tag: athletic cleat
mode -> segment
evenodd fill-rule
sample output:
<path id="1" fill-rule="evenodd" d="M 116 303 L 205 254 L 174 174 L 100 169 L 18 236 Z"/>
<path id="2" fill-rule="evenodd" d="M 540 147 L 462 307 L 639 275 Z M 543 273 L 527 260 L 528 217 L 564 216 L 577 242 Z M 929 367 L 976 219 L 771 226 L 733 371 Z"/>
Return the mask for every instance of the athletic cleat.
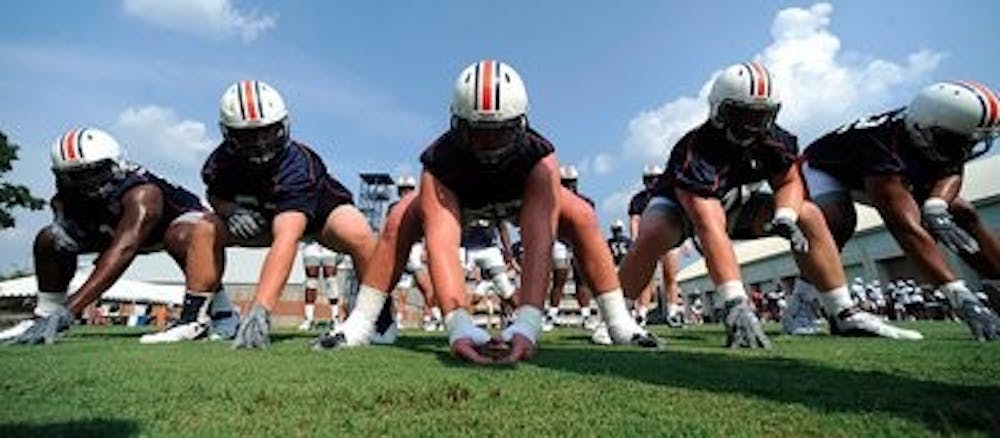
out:
<path id="1" fill-rule="evenodd" d="M 895 327 L 886 323 L 880 318 L 870 313 L 861 310 L 857 307 L 852 307 L 839 312 L 837 317 L 830 320 L 831 334 L 842 336 L 876 336 L 894 339 L 911 340 L 918 340 L 923 339 L 923 335 L 916 331 Z"/>
<path id="2" fill-rule="evenodd" d="M 370 340 L 371 344 L 384 345 L 390 345 L 394 343 L 398 337 L 399 333 L 398 323 L 392 322 L 389 326 L 380 331 L 376 327 L 376 333 L 374 333 Z"/>
<path id="3" fill-rule="evenodd" d="M 582 318 L 581 323 L 582 328 L 586 330 L 595 330 L 600 322 L 595 316 L 591 315 L 590 316 L 586 316 Z"/>
<path id="4" fill-rule="evenodd" d="M 678 312 L 668 316 L 666 320 L 666 325 L 671 328 L 684 328 L 685 322 L 683 314 Z"/>
<path id="5" fill-rule="evenodd" d="M 633 334 L 630 344 L 644 348 L 655 349 L 660 349 L 664 348 L 664 342 L 655 335 L 645 331 L 643 332 Z"/>
<path id="6" fill-rule="evenodd" d="M 0 332 L 0 342 L 18 337 L 27 331 L 34 323 L 34 319 L 26 319 L 21 321 L 15 325 L 7 329 Z"/>
<path id="7" fill-rule="evenodd" d="M 542 324 L 542 332 L 548 332 L 552 331 L 555 327 L 555 322 L 553 317 L 549 315 L 545 315 Z"/>
<path id="8" fill-rule="evenodd" d="M 340 348 L 344 348 L 349 346 L 343 332 L 332 332 L 325 333 L 316 338 L 312 343 L 312 349 L 315 351 L 325 351 Z"/>
<path id="9" fill-rule="evenodd" d="M 605 322 L 600 322 L 595 328 L 590 339 L 592 343 L 599 345 L 612 345 L 613 341 L 607 326 Z"/>
<path id="10" fill-rule="evenodd" d="M 640 327 L 645 327 L 647 324 L 647 317 L 643 315 L 637 314 L 636 313 L 635 319 L 634 317 L 636 324 Z"/>
<path id="11" fill-rule="evenodd" d="M 422 329 L 427 332 L 437 331 L 440 324 L 440 322 L 435 319 L 431 318 L 425 318 L 422 324 Z"/>
<path id="12" fill-rule="evenodd" d="M 302 323 L 296 328 L 300 331 L 310 331 L 313 329 L 314 325 L 314 321 L 307 319 L 306 319 L 302 321 Z"/>
<path id="13" fill-rule="evenodd" d="M 205 324 L 197 322 L 189 322 L 185 323 L 176 323 L 172 325 L 160 332 L 143 335 L 139 340 L 140 344 L 146 344 L 173 343 L 183 341 L 191 341 L 203 338 L 208 333 L 208 328 Z"/>

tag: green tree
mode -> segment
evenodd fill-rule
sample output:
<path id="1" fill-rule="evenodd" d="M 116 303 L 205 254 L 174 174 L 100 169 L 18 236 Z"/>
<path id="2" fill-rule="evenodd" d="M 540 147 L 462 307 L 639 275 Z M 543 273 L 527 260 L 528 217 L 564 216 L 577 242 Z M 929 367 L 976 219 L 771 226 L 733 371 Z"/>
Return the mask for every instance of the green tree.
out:
<path id="1" fill-rule="evenodd" d="M 2 179 L 4 175 L 12 170 L 12 163 L 17 160 L 17 153 L 19 146 L 9 141 L 6 135 L 0 131 L 0 229 L 12 228 L 16 224 L 11 210 L 17 207 L 28 208 L 32 210 L 38 210 L 44 207 L 44 200 L 33 196 L 26 186 L 8 183 Z"/>

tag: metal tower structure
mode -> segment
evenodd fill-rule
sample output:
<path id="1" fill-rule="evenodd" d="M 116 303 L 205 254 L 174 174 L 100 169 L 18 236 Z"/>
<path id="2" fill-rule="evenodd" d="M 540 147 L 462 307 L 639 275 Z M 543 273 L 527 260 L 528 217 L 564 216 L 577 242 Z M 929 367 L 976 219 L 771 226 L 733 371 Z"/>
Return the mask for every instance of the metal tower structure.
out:
<path id="1" fill-rule="evenodd" d="M 392 189 L 394 182 L 391 176 L 387 173 L 371 173 L 360 173 L 361 184 L 358 194 L 358 208 L 366 217 L 371 227 L 377 232 L 380 230 L 384 217 L 386 205 L 391 198 Z"/>

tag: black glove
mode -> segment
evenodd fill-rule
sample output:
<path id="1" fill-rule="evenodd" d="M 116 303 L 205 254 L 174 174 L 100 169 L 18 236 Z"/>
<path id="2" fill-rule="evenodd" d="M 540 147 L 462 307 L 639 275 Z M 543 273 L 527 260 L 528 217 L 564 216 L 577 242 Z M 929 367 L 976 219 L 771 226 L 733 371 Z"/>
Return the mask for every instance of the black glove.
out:
<path id="1" fill-rule="evenodd" d="M 806 254 L 809 250 L 809 243 L 794 219 L 787 217 L 775 217 L 770 224 L 770 232 L 786 239 L 791 243 L 791 247 L 794 252 Z"/>
<path id="2" fill-rule="evenodd" d="M 232 235 L 242 239 L 247 240 L 260 235 L 264 228 L 266 222 L 262 214 L 256 211 L 241 207 L 237 207 L 227 219 L 227 227 Z"/>
<path id="3" fill-rule="evenodd" d="M 939 241 L 952 251 L 958 253 L 962 252 L 969 253 L 975 253 L 979 251 L 979 244 L 964 230 L 957 226 L 947 209 L 947 205 L 944 201 L 936 202 L 932 200 L 923 205 L 922 214 L 922 220 L 925 226 L 934 236 Z"/>

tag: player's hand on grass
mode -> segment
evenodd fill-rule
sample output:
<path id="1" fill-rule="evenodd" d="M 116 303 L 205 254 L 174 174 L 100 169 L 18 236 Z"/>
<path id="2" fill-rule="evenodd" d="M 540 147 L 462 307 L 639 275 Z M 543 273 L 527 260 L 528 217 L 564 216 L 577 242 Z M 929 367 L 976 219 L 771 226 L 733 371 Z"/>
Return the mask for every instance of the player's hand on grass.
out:
<path id="1" fill-rule="evenodd" d="M 495 363 L 503 365 L 511 365 L 521 361 L 530 359 L 534 356 L 536 349 L 536 343 L 521 334 L 514 334 L 509 341 L 505 343 L 508 351 L 507 354 L 496 359 Z"/>
<path id="2" fill-rule="evenodd" d="M 16 337 L 5 342 L 8 344 L 27 345 L 48 344 L 53 344 L 60 333 L 69 329 L 74 319 L 67 309 L 58 309 L 49 315 L 36 318 L 31 326 L 23 333 Z"/>

